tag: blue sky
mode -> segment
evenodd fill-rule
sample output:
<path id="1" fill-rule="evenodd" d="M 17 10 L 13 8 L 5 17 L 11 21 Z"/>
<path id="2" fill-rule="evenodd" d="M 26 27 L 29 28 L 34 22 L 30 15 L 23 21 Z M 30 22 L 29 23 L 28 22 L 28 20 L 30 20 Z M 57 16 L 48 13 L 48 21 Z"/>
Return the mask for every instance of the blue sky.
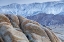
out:
<path id="1" fill-rule="evenodd" d="M 0 0 L 0 6 L 9 4 L 14 3 L 25 4 L 27 4 L 35 2 L 41 2 L 39 3 L 50 1 L 61 1 L 59 0 Z"/>

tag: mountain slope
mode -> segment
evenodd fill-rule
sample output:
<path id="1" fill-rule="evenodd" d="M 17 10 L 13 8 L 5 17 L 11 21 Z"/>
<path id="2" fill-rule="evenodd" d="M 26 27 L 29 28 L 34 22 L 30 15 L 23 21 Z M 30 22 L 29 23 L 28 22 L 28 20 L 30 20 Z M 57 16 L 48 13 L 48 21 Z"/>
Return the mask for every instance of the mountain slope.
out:
<path id="1" fill-rule="evenodd" d="M 64 24 L 64 15 L 57 15 L 59 14 L 55 15 L 51 14 L 40 13 L 40 14 L 32 16 L 27 16 L 28 19 L 34 20 L 40 23 L 40 24 L 48 26 L 53 25 L 59 25 Z"/>
<path id="2" fill-rule="evenodd" d="M 4 13 L 8 14 L 6 13 L 11 14 L 17 14 L 27 17 L 25 16 L 35 15 L 39 13 L 43 13 L 52 14 L 59 14 L 59 13 L 63 14 L 64 10 L 64 2 L 45 2 L 43 3 L 37 3 L 25 4 L 20 4 L 14 3 L 9 5 L 3 6 L 0 7 L 0 13 Z"/>

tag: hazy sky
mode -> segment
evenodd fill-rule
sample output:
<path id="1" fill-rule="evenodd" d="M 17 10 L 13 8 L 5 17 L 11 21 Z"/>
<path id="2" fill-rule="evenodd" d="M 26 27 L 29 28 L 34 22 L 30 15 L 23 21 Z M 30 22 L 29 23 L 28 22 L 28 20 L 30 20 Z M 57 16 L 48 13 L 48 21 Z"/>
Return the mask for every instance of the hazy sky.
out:
<path id="1" fill-rule="evenodd" d="M 50 1 L 61 1 L 59 0 L 0 0 L 0 6 L 9 4 L 14 3 L 25 4 L 27 4 L 35 2 L 41 2 L 39 3 Z"/>
<path id="2" fill-rule="evenodd" d="M 62 0 L 60 1 L 64 1 L 64 0 Z"/>

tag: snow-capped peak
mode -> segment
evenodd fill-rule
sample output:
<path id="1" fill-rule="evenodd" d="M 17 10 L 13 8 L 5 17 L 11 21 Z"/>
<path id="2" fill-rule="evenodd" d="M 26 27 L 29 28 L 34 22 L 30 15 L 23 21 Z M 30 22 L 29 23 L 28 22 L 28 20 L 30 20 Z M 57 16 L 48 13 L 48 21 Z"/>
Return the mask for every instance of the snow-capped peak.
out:
<path id="1" fill-rule="evenodd" d="M 24 16 L 37 15 L 35 14 L 42 13 L 52 14 L 56 14 L 63 13 L 64 11 L 64 2 L 45 2 L 43 3 L 37 3 L 25 4 L 20 4 L 14 3 L 9 5 L 3 6 L 0 7 L 0 13 L 5 13 L 8 14 L 6 13 L 11 14 L 18 14 Z"/>

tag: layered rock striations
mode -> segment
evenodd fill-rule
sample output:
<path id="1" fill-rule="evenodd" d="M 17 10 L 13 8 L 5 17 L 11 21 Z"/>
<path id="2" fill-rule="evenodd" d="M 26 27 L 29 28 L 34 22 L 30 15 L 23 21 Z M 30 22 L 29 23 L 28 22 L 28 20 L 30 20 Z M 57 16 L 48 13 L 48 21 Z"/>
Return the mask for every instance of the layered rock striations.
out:
<path id="1" fill-rule="evenodd" d="M 11 23 L 8 23 L 8 21 L 5 21 L 5 19 L 4 19 L 5 17 L 3 17 L 3 14 L 1 18 L 3 19 L 4 22 L 0 22 L 0 35 L 1 35 L 1 37 L 4 39 L 4 42 L 29 42 L 29 41 L 23 32 L 21 32 L 15 29 L 15 27 L 13 27 L 13 25 Z M 10 21 L 9 19 L 6 19 Z M 2 17 L 3 17 L 3 18 Z M 7 17 L 6 17 L 7 18 Z"/>
<path id="2" fill-rule="evenodd" d="M 45 27 L 44 27 L 37 22 L 32 20 L 30 20 L 21 16 L 17 15 L 13 15 L 9 14 L 11 15 L 7 14 L 6 15 L 2 14 L 2 16 L 0 13 L 0 42 L 63 42 L 53 33 L 55 32 L 53 32 Z"/>

